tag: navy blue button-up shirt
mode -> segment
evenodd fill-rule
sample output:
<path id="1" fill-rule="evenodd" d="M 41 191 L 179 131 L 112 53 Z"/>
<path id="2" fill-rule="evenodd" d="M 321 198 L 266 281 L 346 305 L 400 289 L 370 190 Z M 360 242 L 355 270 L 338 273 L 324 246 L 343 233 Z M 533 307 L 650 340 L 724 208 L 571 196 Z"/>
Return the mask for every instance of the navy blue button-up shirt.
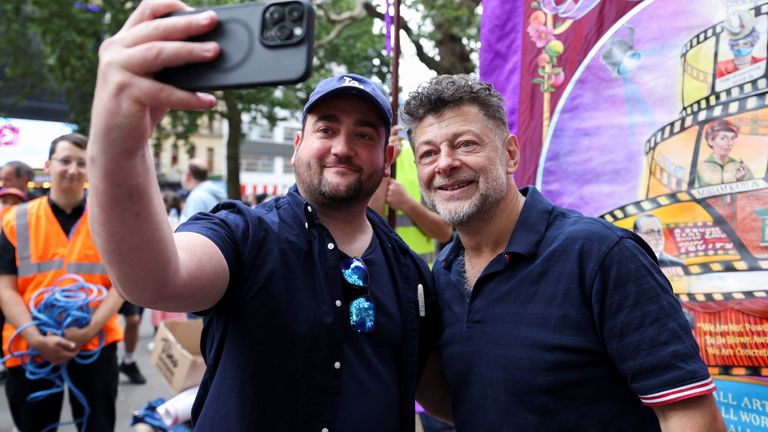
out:
<path id="1" fill-rule="evenodd" d="M 457 237 L 442 253 L 433 267 L 444 328 L 440 343 L 446 375 L 452 387 L 454 418 L 458 430 L 471 432 L 514 431 L 651 431 L 660 428 L 655 415 L 648 406 L 712 392 L 714 388 L 680 305 L 654 259 L 652 251 L 637 235 L 606 222 L 552 205 L 534 187 L 521 190 L 526 197 L 522 212 L 504 251 L 489 263 L 477 280 L 467 299 L 460 257 L 464 250 Z"/>
<path id="2" fill-rule="evenodd" d="M 275 199 L 254 209 L 234 201 L 225 201 L 209 213 L 198 214 L 177 229 L 204 235 L 219 247 L 229 265 L 230 281 L 225 296 L 210 310 L 204 312 L 205 322 L 201 346 L 207 367 L 192 413 L 196 430 L 252 431 L 257 430 L 320 431 L 326 428 L 332 432 L 342 409 L 338 405 L 344 366 L 341 362 L 349 321 L 348 309 L 340 306 L 343 295 L 340 268 L 341 253 L 329 231 L 321 225 L 313 207 L 301 197 L 294 185 L 285 197 Z M 390 273 L 401 320 L 401 346 L 393 369 L 391 361 L 366 366 L 383 369 L 398 384 L 400 413 L 381 413 L 399 416 L 399 430 L 408 431 L 414 428 L 413 404 L 418 375 L 439 326 L 430 272 L 424 262 L 402 242 L 378 215 L 369 210 L 368 217 Z M 427 300 L 425 314 L 420 314 L 419 291 L 423 291 Z M 373 392 L 362 403 L 377 405 L 379 395 Z M 359 430 L 367 430 L 366 425 L 359 425 Z"/>

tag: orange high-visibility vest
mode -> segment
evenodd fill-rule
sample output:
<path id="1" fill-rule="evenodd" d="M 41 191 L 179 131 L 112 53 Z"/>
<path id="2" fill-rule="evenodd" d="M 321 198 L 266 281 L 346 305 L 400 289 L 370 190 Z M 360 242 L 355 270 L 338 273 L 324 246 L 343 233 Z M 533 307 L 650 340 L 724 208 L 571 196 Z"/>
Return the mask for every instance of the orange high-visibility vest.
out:
<path id="1" fill-rule="evenodd" d="M 48 197 L 42 197 L 7 209 L 2 216 L 2 228 L 7 238 L 15 248 L 17 271 L 17 288 L 25 304 L 28 305 L 34 293 L 44 288 L 51 287 L 58 278 L 67 274 L 77 274 L 89 283 L 101 285 L 110 290 L 112 285 L 105 268 L 91 238 L 88 224 L 87 209 L 71 231 L 68 238 L 51 209 Z M 123 331 L 116 313 L 104 326 L 105 345 L 123 339 Z M 12 352 L 22 352 L 28 349 L 27 341 L 22 337 L 17 337 L 11 347 Z M 3 342 L 7 344 L 16 330 L 7 322 L 3 328 Z M 98 337 L 95 337 L 82 346 L 81 350 L 92 350 L 98 348 Z M 12 358 L 5 362 L 7 367 L 13 367 L 21 364 L 20 358 Z M 101 302 L 92 302 L 91 307 L 93 311 Z M 7 345 L 4 352 L 8 354 Z"/>

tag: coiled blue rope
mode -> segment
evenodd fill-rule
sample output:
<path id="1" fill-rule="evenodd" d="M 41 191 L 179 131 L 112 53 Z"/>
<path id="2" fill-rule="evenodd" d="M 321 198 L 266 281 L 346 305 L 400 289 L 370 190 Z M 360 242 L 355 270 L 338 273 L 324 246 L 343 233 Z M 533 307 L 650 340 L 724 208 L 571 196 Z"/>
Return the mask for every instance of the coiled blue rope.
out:
<path id="1" fill-rule="evenodd" d="M 82 423 L 84 432 L 90 412 L 90 408 L 84 395 L 73 385 L 67 369 L 69 362 L 56 366 L 39 356 L 38 352 L 30 346 L 27 351 L 13 352 L 11 348 L 14 341 L 26 328 L 37 326 L 40 333 L 45 335 L 50 333 L 64 338 L 64 329 L 75 327 L 80 328 L 89 325 L 91 317 L 91 302 L 103 300 L 107 294 L 107 290 L 103 286 L 87 283 L 82 277 L 72 274 L 67 274 L 56 280 L 51 287 L 41 289 L 32 296 L 29 305 L 32 321 L 18 328 L 8 342 L 7 356 L 0 360 L 4 362 L 11 358 L 20 358 L 27 378 L 31 380 L 47 379 L 53 382 L 53 388 L 29 394 L 27 400 L 31 402 L 39 400 L 51 394 L 62 392 L 66 384 L 71 393 L 84 408 L 84 414 L 82 418 L 49 425 L 42 432 L 54 430 L 60 426 Z M 99 343 L 97 349 L 79 352 L 72 360 L 82 364 L 90 364 L 99 357 L 105 338 L 101 329 L 98 333 Z M 64 284 L 73 280 L 74 283 Z"/>

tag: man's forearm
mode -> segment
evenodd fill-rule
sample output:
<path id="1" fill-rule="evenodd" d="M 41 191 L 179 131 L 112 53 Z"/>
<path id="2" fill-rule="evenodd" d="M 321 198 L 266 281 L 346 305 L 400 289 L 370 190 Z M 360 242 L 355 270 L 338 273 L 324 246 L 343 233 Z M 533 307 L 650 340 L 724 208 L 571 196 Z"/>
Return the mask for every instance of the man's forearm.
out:
<path id="1" fill-rule="evenodd" d="M 106 151 L 105 147 L 116 145 L 110 137 L 102 136 L 95 132 L 88 149 L 90 185 L 89 210 L 90 227 L 95 243 L 112 279 L 124 298 L 139 304 L 152 304 L 173 286 L 173 278 L 178 268 L 177 255 L 172 235 L 169 229 L 159 189 L 156 183 L 154 171 L 147 148 L 135 155 L 121 153 L 119 161 L 116 154 Z"/>
<path id="2" fill-rule="evenodd" d="M 213 60 L 221 53 L 217 43 L 205 42 L 179 42 L 210 31 L 218 24 L 215 11 L 157 19 L 186 8 L 183 3 L 174 1 L 145 1 L 140 3 L 120 31 L 101 43 L 91 119 L 91 135 L 87 151 L 90 186 L 89 213 L 93 238 L 112 279 L 125 299 L 138 304 L 165 310 L 201 310 L 214 304 L 222 296 L 228 281 L 228 268 L 221 254 L 212 242 L 200 236 L 186 236 L 187 255 L 176 245 L 180 243 L 169 230 L 167 218 L 154 171 L 154 161 L 148 144 L 154 129 L 169 109 L 202 110 L 214 108 L 216 101 L 212 95 L 183 90 L 154 80 L 154 73 L 170 67 Z"/>

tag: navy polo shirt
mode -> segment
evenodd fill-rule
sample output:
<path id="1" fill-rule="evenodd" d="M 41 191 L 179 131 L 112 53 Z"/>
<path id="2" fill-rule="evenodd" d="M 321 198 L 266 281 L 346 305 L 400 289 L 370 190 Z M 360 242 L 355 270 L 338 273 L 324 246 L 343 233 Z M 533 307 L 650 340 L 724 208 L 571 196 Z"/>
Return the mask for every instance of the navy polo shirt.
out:
<path id="1" fill-rule="evenodd" d="M 426 264 L 403 243 L 377 214 L 368 212 L 375 239 L 363 258 L 371 272 L 371 292 L 379 309 L 377 328 L 371 335 L 349 332 L 348 301 L 355 296 L 345 292 L 340 271 L 343 254 L 328 230 L 319 223 L 314 207 L 301 197 L 294 186 L 286 195 L 252 209 L 237 201 L 226 201 L 207 213 L 198 213 L 177 230 L 195 232 L 207 237 L 219 247 L 229 266 L 230 282 L 224 297 L 212 309 L 205 311 L 201 348 L 207 367 L 193 410 L 195 430 L 252 431 L 257 430 L 313 431 L 358 430 L 414 430 L 413 400 L 419 372 L 439 326 L 431 277 Z M 420 314 L 418 290 L 423 290 L 427 299 L 425 314 Z M 350 412 L 366 414 L 367 424 L 349 425 L 348 418 L 363 420 Z"/>
<path id="2" fill-rule="evenodd" d="M 651 405 L 711 392 L 715 389 L 677 300 L 648 247 L 637 235 L 606 222 L 555 206 L 532 187 L 521 190 L 526 197 L 522 212 L 504 252 L 495 257 L 482 272 L 467 299 L 461 263 L 463 248 L 457 237 L 441 254 L 433 267 L 444 329 L 440 342 L 446 375 L 452 387 L 454 417 L 458 431 L 650 431 L 660 429 Z"/>

